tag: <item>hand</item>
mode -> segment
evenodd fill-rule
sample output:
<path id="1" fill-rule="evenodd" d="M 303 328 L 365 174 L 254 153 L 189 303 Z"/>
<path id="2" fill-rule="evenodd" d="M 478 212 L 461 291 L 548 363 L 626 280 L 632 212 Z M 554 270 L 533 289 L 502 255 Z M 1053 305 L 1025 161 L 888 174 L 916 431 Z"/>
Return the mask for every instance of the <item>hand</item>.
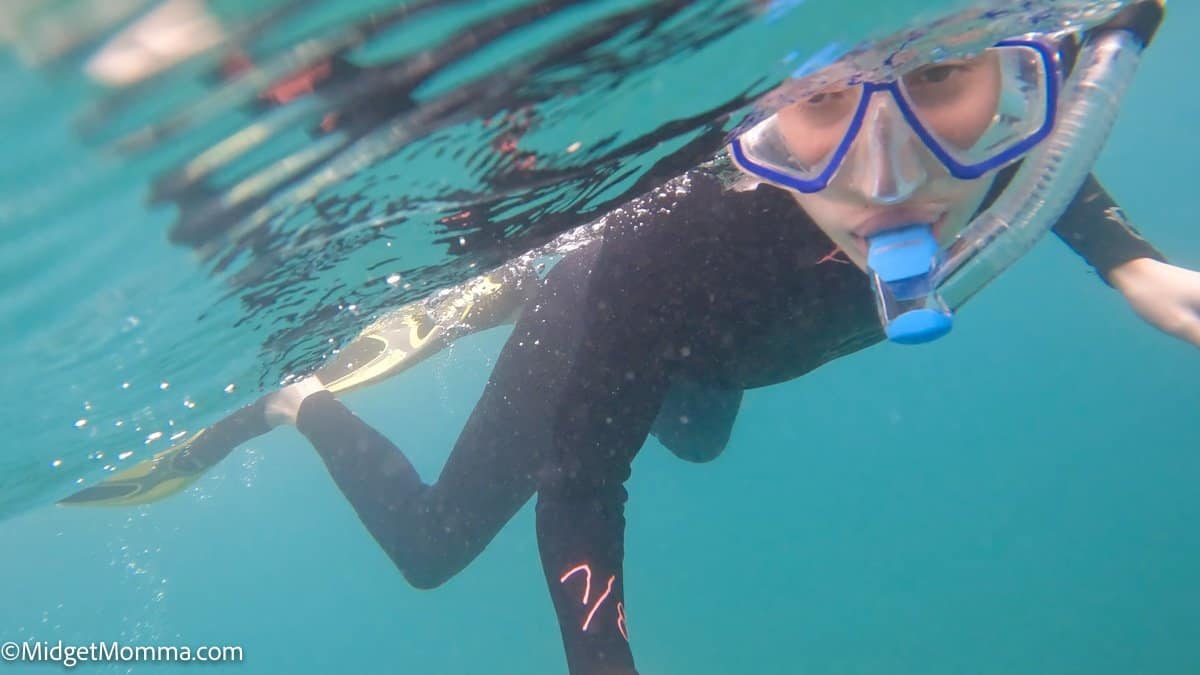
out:
<path id="1" fill-rule="evenodd" d="M 1116 267 L 1109 274 L 1109 282 L 1123 294 L 1136 313 L 1146 321 L 1164 332 L 1200 347 L 1200 272 L 1177 267 L 1148 258 L 1139 258 Z"/>

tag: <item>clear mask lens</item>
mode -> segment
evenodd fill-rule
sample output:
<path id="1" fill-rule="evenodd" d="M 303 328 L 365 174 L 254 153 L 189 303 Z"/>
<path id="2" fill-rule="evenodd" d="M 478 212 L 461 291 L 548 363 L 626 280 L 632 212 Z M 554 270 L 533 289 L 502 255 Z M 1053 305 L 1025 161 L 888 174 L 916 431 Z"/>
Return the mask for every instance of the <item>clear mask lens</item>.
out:
<path id="1" fill-rule="evenodd" d="M 1028 45 L 996 46 L 975 57 L 925 66 L 904 76 L 899 85 L 902 96 L 916 122 L 917 131 L 929 135 L 927 142 L 936 153 L 943 153 L 961 167 L 976 167 L 1020 148 L 1022 143 L 1036 136 L 1048 123 L 1052 71 L 1042 52 Z"/>
<path id="2" fill-rule="evenodd" d="M 790 105 L 743 134 L 739 141 L 752 163 L 782 175 L 793 176 L 804 181 L 814 181 L 833 168 L 831 164 L 843 145 L 848 146 L 850 142 L 850 129 L 864 94 L 863 87 L 852 87 L 829 92 L 818 93 L 807 100 Z"/>

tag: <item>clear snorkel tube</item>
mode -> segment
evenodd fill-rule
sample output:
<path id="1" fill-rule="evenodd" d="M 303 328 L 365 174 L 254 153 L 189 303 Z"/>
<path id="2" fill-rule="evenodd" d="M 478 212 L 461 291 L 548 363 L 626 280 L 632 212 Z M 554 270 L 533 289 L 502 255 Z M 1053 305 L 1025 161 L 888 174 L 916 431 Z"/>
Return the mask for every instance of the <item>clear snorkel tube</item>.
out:
<path id="1" fill-rule="evenodd" d="M 952 312 L 1023 255 L 1061 218 L 1092 168 L 1111 131 L 1122 98 L 1139 65 L 1141 52 L 1149 43 L 1162 18 L 1164 9 L 1155 1 L 1137 3 L 1088 35 L 1065 91 L 1054 132 L 1026 156 L 1014 180 L 992 206 L 975 218 L 940 258 L 928 225 L 918 225 L 895 231 L 888 239 L 874 238 L 867 261 L 880 319 L 890 340 L 910 345 L 935 339 L 951 330 Z M 871 265 L 872 258 L 889 263 L 885 265 Z"/>

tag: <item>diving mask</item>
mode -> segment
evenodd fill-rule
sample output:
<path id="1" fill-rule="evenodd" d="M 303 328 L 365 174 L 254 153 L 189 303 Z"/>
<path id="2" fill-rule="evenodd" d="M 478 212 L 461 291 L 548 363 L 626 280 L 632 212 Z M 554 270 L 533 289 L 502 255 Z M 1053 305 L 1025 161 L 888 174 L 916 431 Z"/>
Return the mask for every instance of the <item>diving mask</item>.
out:
<path id="1" fill-rule="evenodd" d="M 869 196 L 878 203 L 900 203 L 905 197 L 906 181 L 922 181 L 914 151 L 925 150 L 958 179 L 977 178 L 1018 160 L 1024 160 L 1016 177 L 995 204 L 979 215 L 945 248 L 934 240 L 931 223 L 919 223 L 870 236 L 867 265 L 881 322 L 890 340 L 908 344 L 930 341 L 950 331 L 953 311 L 1032 246 L 1066 210 L 1106 140 L 1121 97 L 1163 12 L 1156 2 L 1141 2 L 1089 33 L 1067 87 L 1060 92 L 1063 59 L 1053 41 L 1038 36 L 1003 41 L 975 56 L 927 65 L 893 79 L 812 90 L 734 139 L 730 148 L 734 161 L 747 173 L 789 189 L 810 193 L 825 189 L 833 178 L 857 180 L 838 171 L 861 171 L 860 162 L 846 163 L 851 152 L 870 152 L 895 169 L 888 185 Z M 904 125 L 883 113 L 893 107 Z M 990 77 L 993 84 L 990 97 L 985 85 Z"/>
<path id="2" fill-rule="evenodd" d="M 924 146 L 956 179 L 974 179 L 1014 161 L 1050 134 L 1057 109 L 1060 77 L 1056 47 L 1041 39 L 1005 40 L 975 56 L 926 65 L 891 81 L 867 82 L 817 91 L 786 107 L 732 141 L 731 150 L 736 162 L 746 171 L 771 182 L 805 193 L 823 191 L 842 167 L 856 140 L 868 145 L 870 151 L 906 155 L 890 158 L 889 166 L 905 166 L 915 146 Z M 871 106 L 876 96 L 888 99 Z"/>

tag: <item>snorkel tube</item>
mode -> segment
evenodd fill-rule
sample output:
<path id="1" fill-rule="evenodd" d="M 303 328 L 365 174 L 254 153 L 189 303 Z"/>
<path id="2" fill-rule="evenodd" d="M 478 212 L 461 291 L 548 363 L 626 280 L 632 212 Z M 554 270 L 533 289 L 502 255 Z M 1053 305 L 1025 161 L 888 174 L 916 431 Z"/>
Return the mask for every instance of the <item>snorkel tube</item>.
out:
<path id="1" fill-rule="evenodd" d="M 929 226 L 918 224 L 895 232 L 891 239 L 872 238 L 867 264 L 881 321 L 890 340 L 905 344 L 928 342 L 950 331 L 954 311 L 1023 255 L 1062 217 L 1090 172 L 1113 127 L 1120 102 L 1139 65 L 1142 50 L 1149 44 L 1163 17 L 1163 8 L 1156 0 L 1148 0 L 1128 7 L 1108 22 L 1088 32 L 1074 70 L 1066 85 L 1054 132 L 1026 156 L 1019 171 L 1002 195 L 963 230 L 942 256 L 928 254 L 933 237 Z"/>

